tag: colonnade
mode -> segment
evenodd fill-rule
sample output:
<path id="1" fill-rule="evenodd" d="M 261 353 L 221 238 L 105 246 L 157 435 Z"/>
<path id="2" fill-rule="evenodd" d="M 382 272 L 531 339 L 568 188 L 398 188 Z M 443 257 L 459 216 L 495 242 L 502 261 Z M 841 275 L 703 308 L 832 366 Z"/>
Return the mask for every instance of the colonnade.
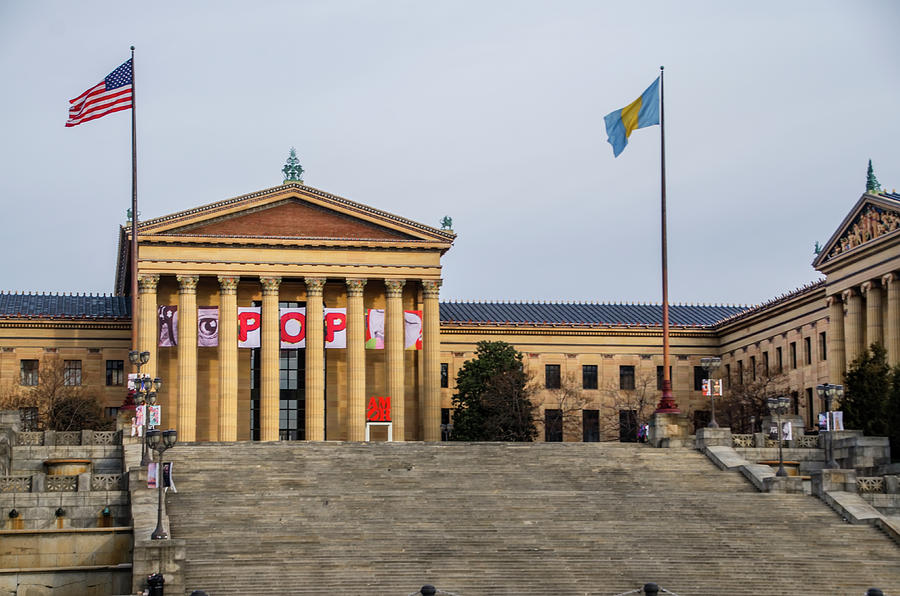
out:
<path id="1" fill-rule="evenodd" d="M 881 344 L 886 349 L 888 361 L 891 365 L 900 364 L 900 280 L 896 273 L 889 273 L 878 279 L 868 280 L 858 285 L 828 296 L 826 300 L 829 308 L 828 346 L 829 382 L 840 383 L 849 364 L 861 355 L 873 343 Z"/>
<path id="2" fill-rule="evenodd" d="M 387 394 L 392 397 L 393 438 L 397 441 L 405 440 L 404 310 L 402 303 L 403 290 L 408 280 L 347 278 L 345 282 L 347 301 L 347 441 L 365 440 L 366 361 L 363 293 L 367 283 L 385 283 L 385 371 Z M 180 441 L 197 441 L 197 310 L 196 291 L 199 275 L 177 275 L 178 303 L 177 389 L 169 393 L 177 405 L 177 427 Z M 218 401 L 217 435 L 211 440 L 232 441 L 238 440 L 238 379 L 237 276 L 219 275 L 218 279 L 220 292 L 218 356 L 219 396 L 208 396 Z M 262 298 L 260 341 L 260 439 L 273 442 L 279 439 L 280 376 L 279 371 L 280 343 L 279 294 L 282 278 L 275 276 L 259 276 Z M 307 440 L 325 441 L 325 375 L 323 277 L 303 277 L 306 288 L 306 333 L 305 424 Z M 421 280 L 423 292 L 423 388 L 420 402 L 422 441 L 440 441 L 440 359 L 439 298 L 440 280 Z M 143 372 L 157 376 L 158 274 L 141 274 L 139 278 L 139 350 L 150 352 L 151 358 Z"/>

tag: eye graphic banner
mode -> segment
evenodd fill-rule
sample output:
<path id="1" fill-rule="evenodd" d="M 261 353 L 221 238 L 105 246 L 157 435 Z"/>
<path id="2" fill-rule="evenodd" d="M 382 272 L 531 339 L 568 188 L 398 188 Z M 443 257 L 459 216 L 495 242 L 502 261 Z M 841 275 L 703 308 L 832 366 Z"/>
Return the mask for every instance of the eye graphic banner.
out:
<path id="1" fill-rule="evenodd" d="M 218 321 L 219 313 L 217 305 L 210 307 L 198 307 L 198 347 L 214 347 L 218 346 Z"/>
<path id="2" fill-rule="evenodd" d="M 421 350 L 423 346 L 423 314 L 421 310 L 409 310 L 404 312 L 404 327 L 405 335 L 404 348 L 408 350 Z"/>

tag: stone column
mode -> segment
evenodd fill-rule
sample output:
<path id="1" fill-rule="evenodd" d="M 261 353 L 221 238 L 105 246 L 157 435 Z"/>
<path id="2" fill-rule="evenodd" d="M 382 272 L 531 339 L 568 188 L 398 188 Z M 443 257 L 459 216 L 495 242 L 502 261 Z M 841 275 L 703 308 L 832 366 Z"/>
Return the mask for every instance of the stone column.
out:
<path id="1" fill-rule="evenodd" d="M 876 281 L 867 281 L 861 285 L 861 292 L 865 296 L 866 304 L 866 330 L 864 348 L 867 349 L 873 342 L 884 346 L 882 316 L 882 297 L 881 288 Z"/>
<path id="2" fill-rule="evenodd" d="M 325 441 L 325 383 L 323 290 L 326 280 L 322 278 L 306 277 L 305 281 L 307 289 L 306 308 L 306 357 L 305 418 L 306 440 L 315 441 Z"/>
<path id="3" fill-rule="evenodd" d="M 237 441 L 238 407 L 238 364 L 237 299 L 236 292 L 239 280 L 239 276 L 218 276 L 220 287 L 220 299 L 218 331 L 219 398 L 217 436 L 218 441 Z"/>
<path id="4" fill-rule="evenodd" d="M 855 289 L 848 289 L 841 294 L 844 302 L 847 306 L 847 310 L 845 320 L 845 332 L 846 342 L 845 346 L 846 360 L 847 366 L 860 355 L 863 347 L 862 311 L 861 297 Z"/>
<path id="5" fill-rule="evenodd" d="M 882 277 L 882 285 L 886 289 L 887 297 L 887 319 L 884 326 L 884 344 L 887 351 L 888 363 L 893 366 L 900 364 L 900 282 L 896 273 L 891 273 Z"/>
<path id="6" fill-rule="evenodd" d="M 177 423 L 178 439 L 182 442 L 196 442 L 197 424 L 196 420 L 197 408 L 197 335 L 198 331 L 197 320 L 196 289 L 199 279 L 199 275 L 177 275 L 179 286 L 178 323 L 178 390 Z"/>
<path id="7" fill-rule="evenodd" d="M 440 441 L 440 349 L 439 292 L 442 280 L 423 280 L 424 304 L 423 323 L 424 375 L 424 383 L 422 415 L 423 441 Z"/>
<path id="8" fill-rule="evenodd" d="M 829 372 L 828 382 L 834 384 L 842 384 L 846 365 L 844 329 L 844 315 L 843 304 L 839 295 L 835 294 L 827 297 L 826 301 L 829 311 L 829 324 L 827 334 L 827 356 Z"/>
<path id="9" fill-rule="evenodd" d="M 279 369 L 280 349 L 279 290 L 281 277 L 260 277 L 262 288 L 261 331 L 260 347 L 261 351 L 260 416 L 260 441 L 279 441 L 280 373 Z"/>
<path id="10" fill-rule="evenodd" d="M 347 279 L 347 344 L 348 378 L 347 441 L 363 441 L 365 437 L 365 348 L 363 298 L 364 287 L 366 283 L 366 279 Z"/>
<path id="11" fill-rule="evenodd" d="M 158 325 L 158 319 L 157 308 L 158 304 L 157 293 L 157 287 L 160 276 L 156 274 L 141 274 L 138 279 L 139 290 L 138 349 L 142 352 L 146 351 L 150 353 L 150 358 L 147 364 L 142 367 L 142 372 L 154 377 L 158 376 L 157 355 L 157 349 L 158 339 L 157 335 Z"/>
<path id="12" fill-rule="evenodd" d="M 391 399 L 392 408 L 393 436 L 393 441 L 405 441 L 405 424 L 404 399 L 405 395 L 404 372 L 404 317 L 402 299 L 405 280 L 386 280 L 385 336 L 387 392 Z"/>

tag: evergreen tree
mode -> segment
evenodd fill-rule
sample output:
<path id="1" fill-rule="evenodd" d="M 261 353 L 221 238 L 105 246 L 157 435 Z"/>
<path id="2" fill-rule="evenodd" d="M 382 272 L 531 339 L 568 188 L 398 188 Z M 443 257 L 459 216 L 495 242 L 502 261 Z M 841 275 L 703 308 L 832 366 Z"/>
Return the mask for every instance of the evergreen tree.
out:
<path id="1" fill-rule="evenodd" d="M 867 171 L 866 188 L 866 192 L 877 192 L 881 190 L 880 184 L 875 176 L 873 167 L 871 159 L 869 159 Z"/>
<path id="2" fill-rule="evenodd" d="M 522 362 L 523 356 L 511 345 L 503 341 L 493 342 L 483 341 L 478 344 L 474 358 L 465 362 L 457 375 L 457 392 L 453 397 L 453 441 L 533 441 L 537 431 L 534 420 L 535 407 L 530 398 L 532 391 Z"/>
<path id="3" fill-rule="evenodd" d="M 846 375 L 845 394 L 839 408 L 843 411 L 845 428 L 860 429 L 867 435 L 888 436 L 888 400 L 893 391 L 893 382 L 899 373 L 889 366 L 886 359 L 886 350 L 879 344 L 872 344 L 869 350 L 852 362 Z"/>

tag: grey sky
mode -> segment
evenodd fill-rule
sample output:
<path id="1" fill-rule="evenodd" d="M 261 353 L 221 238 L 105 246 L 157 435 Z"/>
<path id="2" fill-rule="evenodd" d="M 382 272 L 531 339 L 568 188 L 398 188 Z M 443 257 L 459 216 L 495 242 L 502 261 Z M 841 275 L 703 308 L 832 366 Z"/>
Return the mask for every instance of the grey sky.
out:
<path id="1" fill-rule="evenodd" d="M 388 1 L 152 3 L 152 7 L 120 2 L 7 2 L 0 3 L 0 118 L 0 195 L 5 223 L 0 241 L 0 290 L 112 291 L 117 230 L 130 203 L 130 114 L 126 111 L 66 130 L 67 102 L 127 60 L 131 43 L 136 51 L 140 211 L 149 218 L 277 185 L 290 146 L 296 146 L 309 185 L 431 225 L 450 214 L 459 239 L 445 258 L 443 299 L 573 300 L 659 302 L 659 126 L 636 131 L 617 160 L 607 142 L 602 116 L 638 98 L 665 64 L 670 286 L 670 302 L 759 303 L 819 277 L 810 265 L 814 241 L 825 242 L 864 190 L 866 160 L 871 157 L 883 187 L 900 189 L 900 68 L 900 4 L 893 2 L 812 2 Z"/>

